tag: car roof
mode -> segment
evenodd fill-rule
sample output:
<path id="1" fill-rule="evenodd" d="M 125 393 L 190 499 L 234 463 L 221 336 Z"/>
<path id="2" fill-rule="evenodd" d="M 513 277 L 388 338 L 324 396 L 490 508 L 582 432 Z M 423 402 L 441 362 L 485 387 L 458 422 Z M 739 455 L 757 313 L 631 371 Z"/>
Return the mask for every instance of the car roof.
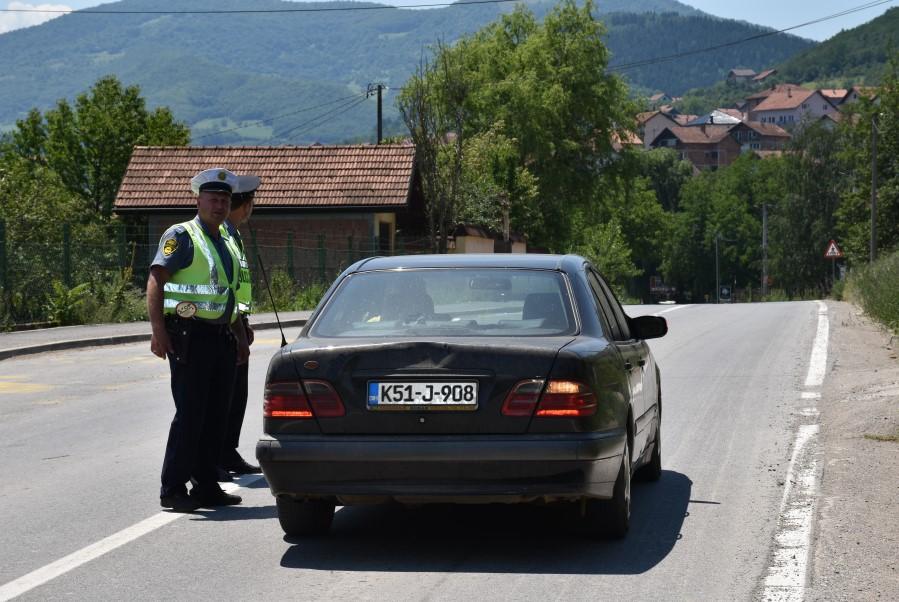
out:
<path id="1" fill-rule="evenodd" d="M 365 260 L 356 265 L 356 272 L 378 270 L 436 268 L 505 268 L 558 270 L 567 271 L 579 268 L 586 260 L 578 255 L 519 254 L 497 253 L 499 254 L 455 254 L 409 255 L 386 257 L 376 257 Z"/>

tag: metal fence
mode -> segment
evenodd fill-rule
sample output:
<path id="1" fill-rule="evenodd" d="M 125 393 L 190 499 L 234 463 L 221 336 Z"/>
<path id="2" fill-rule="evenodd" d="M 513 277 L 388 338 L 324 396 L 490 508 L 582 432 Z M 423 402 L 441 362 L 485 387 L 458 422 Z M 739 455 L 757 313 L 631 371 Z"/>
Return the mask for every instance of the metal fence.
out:
<path id="1" fill-rule="evenodd" d="M 146 226 L 115 224 L 103 227 L 63 224 L 50 230 L 26 229 L 0 221 L 0 322 L 9 328 L 24 324 L 47 322 L 54 301 L 66 291 L 86 284 L 90 287 L 126 280 L 138 291 L 144 291 L 151 263 L 157 251 L 158 241 L 148 241 Z M 391 249 L 377 237 L 347 236 L 345 240 L 337 241 L 320 236 L 310 239 L 287 234 L 283 239 L 246 234 L 244 241 L 257 291 L 261 290 L 261 265 L 271 275 L 289 278 L 298 288 L 319 282 L 327 284 L 344 269 L 359 259 L 376 255 L 414 254 L 430 252 L 427 238 L 397 237 Z"/>

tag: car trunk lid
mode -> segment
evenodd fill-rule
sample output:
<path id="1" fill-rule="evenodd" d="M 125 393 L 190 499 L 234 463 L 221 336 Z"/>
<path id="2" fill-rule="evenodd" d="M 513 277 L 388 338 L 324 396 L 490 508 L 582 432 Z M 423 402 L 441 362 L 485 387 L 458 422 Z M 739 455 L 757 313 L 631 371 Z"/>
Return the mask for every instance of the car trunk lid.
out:
<path id="1" fill-rule="evenodd" d="M 530 418 L 501 415 L 502 403 L 517 382 L 528 379 L 545 379 L 549 375 L 558 351 L 574 339 L 569 336 L 554 337 L 478 338 L 455 342 L 436 342 L 411 339 L 378 344 L 368 339 L 341 340 L 339 345 L 315 344 L 316 340 L 309 340 L 289 351 L 300 377 L 307 380 L 324 380 L 331 383 L 342 399 L 346 412 L 344 416 L 332 418 L 316 418 L 323 432 L 330 434 L 513 434 L 526 432 Z M 466 404 L 463 389 L 453 390 L 454 397 L 445 405 L 409 405 L 397 403 L 374 404 L 370 396 L 381 383 L 415 388 L 417 396 L 430 385 L 444 386 L 477 383 L 476 404 Z M 399 391 L 391 400 L 389 389 L 386 393 L 388 403 L 406 396 Z"/>

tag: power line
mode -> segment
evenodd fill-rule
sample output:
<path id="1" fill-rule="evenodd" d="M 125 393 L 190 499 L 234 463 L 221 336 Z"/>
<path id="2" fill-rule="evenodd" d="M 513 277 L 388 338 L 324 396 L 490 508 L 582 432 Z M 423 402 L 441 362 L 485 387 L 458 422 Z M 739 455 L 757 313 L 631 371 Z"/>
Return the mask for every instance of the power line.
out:
<path id="1" fill-rule="evenodd" d="M 734 46 L 779 34 L 847 15 L 878 6 L 891 3 L 896 0 L 878 0 L 844 10 L 840 12 L 782 29 L 769 31 L 744 38 L 703 48 L 636 61 L 609 66 L 608 71 L 625 71 L 681 58 Z"/>
<path id="2" fill-rule="evenodd" d="M 313 106 L 307 107 L 273 117 L 260 120 L 253 120 L 253 125 L 245 125 L 217 131 L 198 136 L 193 140 L 201 140 L 206 138 L 247 128 L 255 125 L 259 125 L 272 122 L 276 120 L 317 109 L 351 99 L 355 99 L 365 95 L 356 94 L 354 95 L 333 100 Z"/>
<path id="3" fill-rule="evenodd" d="M 520 2 L 522 0 L 468 0 L 457 2 L 446 2 L 412 5 L 401 5 L 397 6 L 381 5 L 292 8 L 269 9 L 197 10 L 124 10 L 90 9 L 79 10 L 71 9 L 58 9 L 14 8 L 0 9 L 0 12 L 13 13 L 43 13 L 84 15 L 89 14 L 113 15 L 117 14 L 130 15 L 200 15 L 223 14 L 264 14 L 326 12 L 343 12 L 398 9 L 449 7 Z"/>
<path id="4" fill-rule="evenodd" d="M 277 135 L 278 138 L 284 138 L 291 134 L 296 135 L 302 134 L 323 124 L 335 117 L 348 111 L 365 102 L 366 98 L 361 98 L 356 100 L 345 103 L 311 119 L 282 132 Z"/>

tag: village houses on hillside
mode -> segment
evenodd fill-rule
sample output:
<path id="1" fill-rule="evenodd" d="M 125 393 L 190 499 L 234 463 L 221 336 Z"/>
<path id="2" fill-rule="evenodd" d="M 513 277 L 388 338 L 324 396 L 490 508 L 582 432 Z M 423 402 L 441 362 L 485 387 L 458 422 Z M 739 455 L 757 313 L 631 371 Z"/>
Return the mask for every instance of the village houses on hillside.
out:
<path id="1" fill-rule="evenodd" d="M 718 108 L 704 115 L 681 114 L 671 105 L 656 106 L 655 102 L 649 103 L 655 109 L 637 115 L 638 133 L 645 149 L 665 147 L 675 149 L 681 158 L 690 161 L 696 171 L 719 168 L 731 164 L 741 153 L 752 152 L 761 157 L 782 152 L 791 138 L 791 131 L 807 121 L 824 120 L 827 127 L 833 127 L 842 119 L 841 107 L 873 93 L 872 89 L 857 86 L 850 89 L 826 89 L 810 90 L 796 84 L 784 83 L 751 94 L 731 108 Z M 777 73 L 771 69 L 758 73 L 748 69 L 732 69 L 727 80 L 732 83 L 761 82 Z M 657 93 L 653 98 L 658 102 L 672 97 Z"/>

